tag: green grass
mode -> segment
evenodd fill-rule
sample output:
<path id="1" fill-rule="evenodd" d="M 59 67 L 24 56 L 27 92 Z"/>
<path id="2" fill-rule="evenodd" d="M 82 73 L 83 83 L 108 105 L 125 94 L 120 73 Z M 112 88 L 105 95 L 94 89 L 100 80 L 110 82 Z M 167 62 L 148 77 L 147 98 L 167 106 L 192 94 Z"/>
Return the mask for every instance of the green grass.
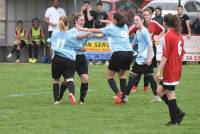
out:
<path id="1" fill-rule="evenodd" d="M 181 126 L 168 127 L 164 125 L 169 119 L 168 109 L 164 103 L 151 104 L 149 102 L 152 97 L 152 93 L 145 93 L 142 91 L 143 87 L 142 85 L 143 81 L 140 82 L 138 93 L 130 95 L 128 104 L 126 105 L 117 106 L 113 104 L 113 94 L 109 88 L 106 79 L 106 67 L 102 65 L 90 66 L 90 78 L 89 91 L 86 102 L 86 105 L 80 105 L 72 106 L 70 105 L 66 95 L 64 96 L 67 104 L 53 105 L 52 99 L 51 66 L 46 64 L 0 64 L 0 134 L 200 134 L 200 106 L 199 95 L 200 89 L 199 85 L 200 81 L 200 65 L 190 65 L 184 66 L 183 75 L 181 84 L 177 88 L 177 98 L 179 105 L 187 114 Z M 76 89 L 76 98 L 78 101 L 79 95 L 79 88 L 80 82 L 77 76 L 75 77 Z"/>

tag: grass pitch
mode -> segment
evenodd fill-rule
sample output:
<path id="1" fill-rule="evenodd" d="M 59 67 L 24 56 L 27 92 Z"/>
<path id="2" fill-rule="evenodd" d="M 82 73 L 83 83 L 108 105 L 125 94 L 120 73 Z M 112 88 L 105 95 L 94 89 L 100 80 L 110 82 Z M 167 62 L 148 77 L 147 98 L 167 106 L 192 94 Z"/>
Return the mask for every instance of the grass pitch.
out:
<path id="1" fill-rule="evenodd" d="M 113 104 L 113 97 L 114 95 L 109 88 L 106 79 L 106 66 L 100 65 L 89 66 L 90 77 L 89 92 L 86 101 L 86 105 L 81 105 L 71 106 L 65 93 L 65 104 L 53 105 L 52 98 L 51 66 L 46 64 L 0 64 L 0 134 L 200 134 L 200 103 L 199 99 L 200 87 L 200 65 L 188 65 L 184 66 L 181 84 L 177 88 L 177 98 L 178 104 L 187 114 L 181 126 L 168 127 L 163 124 L 169 121 L 169 116 L 167 108 L 164 103 L 151 104 L 152 93 L 143 93 L 143 78 L 140 84 L 137 93 L 130 95 L 128 104 L 119 106 Z M 80 81 L 76 74 L 75 80 L 76 88 L 76 99 L 79 100 L 79 91 Z"/>

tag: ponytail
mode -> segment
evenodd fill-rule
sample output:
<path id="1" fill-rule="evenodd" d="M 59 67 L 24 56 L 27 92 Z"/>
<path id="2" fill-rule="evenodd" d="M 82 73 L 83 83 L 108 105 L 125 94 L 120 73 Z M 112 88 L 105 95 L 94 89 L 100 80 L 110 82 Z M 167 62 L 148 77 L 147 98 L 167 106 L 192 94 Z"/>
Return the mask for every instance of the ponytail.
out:
<path id="1" fill-rule="evenodd" d="M 58 25 L 61 32 L 62 31 L 66 31 L 69 23 L 68 20 L 67 16 L 64 16 L 60 18 L 59 21 Z"/>

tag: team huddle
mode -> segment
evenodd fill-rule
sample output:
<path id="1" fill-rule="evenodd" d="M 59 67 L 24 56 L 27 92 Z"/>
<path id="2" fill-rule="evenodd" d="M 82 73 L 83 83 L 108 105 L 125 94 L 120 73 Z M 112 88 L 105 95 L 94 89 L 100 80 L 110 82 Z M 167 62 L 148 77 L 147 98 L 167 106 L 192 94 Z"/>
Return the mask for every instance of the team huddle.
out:
<path id="1" fill-rule="evenodd" d="M 88 89 L 88 70 L 87 61 L 84 54 L 85 49 L 84 45 L 90 37 L 98 35 L 107 36 L 112 53 L 107 72 L 107 78 L 109 86 L 115 94 L 114 100 L 115 104 L 123 104 L 128 102 L 128 97 L 133 87 L 137 87 L 142 74 L 146 75 L 147 82 L 149 82 L 155 97 L 155 101 L 159 101 L 160 98 L 166 103 L 169 109 L 171 119 L 168 125 L 173 125 L 181 123 L 185 114 L 176 104 L 175 91 L 175 86 L 179 83 L 182 69 L 182 57 L 184 53 L 183 45 L 184 45 L 183 39 L 180 33 L 179 19 L 174 15 L 169 14 L 164 17 L 164 21 L 167 31 L 165 35 L 165 44 L 163 50 L 163 55 L 155 78 L 160 81 L 158 87 L 153 75 L 153 65 L 152 61 L 155 56 L 153 49 L 153 42 L 152 37 L 148 29 L 144 24 L 145 19 L 143 15 L 135 15 L 134 19 L 135 37 L 131 44 L 129 40 L 129 30 L 125 22 L 123 14 L 120 12 L 113 13 L 113 21 L 109 23 L 106 27 L 100 29 L 90 28 L 92 29 L 83 28 L 84 24 L 84 16 L 81 14 L 76 14 L 74 18 L 75 26 L 71 29 L 68 30 L 68 18 L 64 16 L 60 18 L 58 24 L 59 30 L 53 32 L 49 41 L 51 42 L 51 47 L 54 53 L 52 63 L 52 67 L 53 89 L 54 103 L 57 104 L 61 101 L 65 90 L 68 89 L 69 93 L 69 99 L 71 104 L 75 106 L 76 102 L 75 97 L 74 75 L 76 70 L 81 79 L 80 98 L 79 100 L 80 104 L 84 104 Z M 117 72 L 120 80 L 120 88 L 118 88 L 114 78 L 114 77 Z M 129 74 L 128 84 L 126 84 L 126 71 L 129 71 L 132 61 L 133 65 Z M 136 59 L 133 61 L 133 56 L 135 52 L 133 48 L 136 44 L 138 48 Z M 61 74 L 64 78 L 64 81 L 60 84 Z M 147 10 L 143 12 L 149 12 Z M 152 21 L 151 23 L 155 25 Z"/>
<path id="2" fill-rule="evenodd" d="M 131 92 L 136 92 L 137 87 L 141 77 L 141 75 L 144 75 L 144 91 L 147 92 L 149 83 L 154 96 L 151 102 L 159 102 L 164 101 L 168 107 L 171 119 L 166 125 L 173 125 L 180 124 L 184 118 L 185 114 L 178 106 L 176 102 L 175 90 L 176 86 L 180 81 L 182 69 L 182 59 L 184 52 L 184 42 L 180 33 L 181 31 L 181 26 L 179 18 L 176 15 L 168 14 L 164 17 L 164 24 L 165 28 L 155 21 L 151 20 L 151 9 L 145 9 L 142 13 L 134 16 L 134 23 L 129 29 L 127 25 L 125 15 L 121 12 L 116 12 L 113 14 L 112 21 L 104 20 L 100 22 L 108 24 L 102 28 L 84 28 L 85 18 L 83 14 L 75 14 L 73 18 L 74 25 L 73 28 L 68 29 L 69 23 L 68 17 L 64 16 L 60 17 L 56 27 L 60 28 L 50 33 L 51 37 L 47 40 L 50 42 L 53 55 L 52 62 L 53 93 L 54 100 L 54 104 L 59 104 L 62 100 L 64 94 L 67 88 L 68 90 L 69 101 L 72 105 L 76 105 L 75 95 L 74 74 L 77 72 L 81 80 L 79 104 L 85 104 L 85 100 L 88 90 L 88 67 L 87 60 L 84 54 L 85 50 L 85 46 L 88 39 L 94 36 L 98 37 L 105 36 L 108 38 L 109 44 L 112 54 L 107 71 L 107 80 L 111 89 L 115 95 L 114 100 L 115 105 L 119 105 L 128 103 L 128 97 Z M 156 43 L 163 35 L 165 42 L 163 49 L 163 55 L 157 70 L 156 79 L 153 77 L 154 67 L 157 67 L 156 54 Z M 114 78 L 117 73 L 120 81 L 120 87 L 118 87 Z M 134 34 L 134 39 L 130 42 L 129 34 Z M 128 80 L 126 80 L 126 72 L 130 70 Z M 48 19 L 48 24 L 55 27 Z M 61 76 L 65 79 L 61 82 Z M 160 81 L 159 82 L 158 86 L 156 80 Z M 131 64 L 133 64 L 131 70 L 130 69 Z"/>

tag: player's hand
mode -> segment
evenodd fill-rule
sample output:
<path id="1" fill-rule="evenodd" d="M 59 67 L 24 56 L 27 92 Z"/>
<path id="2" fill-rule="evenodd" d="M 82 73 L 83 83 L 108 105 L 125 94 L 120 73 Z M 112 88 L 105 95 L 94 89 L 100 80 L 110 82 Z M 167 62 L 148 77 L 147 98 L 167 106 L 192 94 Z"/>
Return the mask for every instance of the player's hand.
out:
<path id="1" fill-rule="evenodd" d="M 186 36 L 189 40 L 191 36 L 191 34 L 188 34 Z"/>
<path id="2" fill-rule="evenodd" d="M 88 32 L 88 38 L 90 38 L 94 35 L 93 34 L 92 32 Z"/>
<path id="3" fill-rule="evenodd" d="M 160 71 L 157 71 L 156 78 L 157 81 L 160 81 L 162 78 Z"/>
<path id="4" fill-rule="evenodd" d="M 147 65 L 151 65 L 152 61 L 151 57 L 150 59 L 149 57 L 147 60 Z"/>
<path id="5" fill-rule="evenodd" d="M 156 35 L 153 36 L 155 37 L 153 37 L 155 41 L 159 41 L 160 37 Z"/>

